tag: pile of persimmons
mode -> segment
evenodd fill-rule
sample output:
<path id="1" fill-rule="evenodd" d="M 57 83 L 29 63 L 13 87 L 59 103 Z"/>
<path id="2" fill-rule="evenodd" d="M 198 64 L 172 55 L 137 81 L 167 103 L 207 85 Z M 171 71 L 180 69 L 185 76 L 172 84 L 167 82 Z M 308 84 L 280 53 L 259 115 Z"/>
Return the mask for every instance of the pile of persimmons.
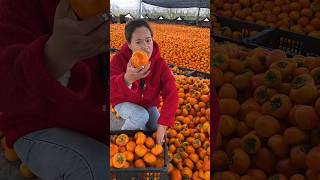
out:
<path id="1" fill-rule="evenodd" d="M 173 64 L 177 66 L 193 69 L 204 72 L 210 72 L 209 64 L 210 50 L 210 28 L 201 28 L 193 26 L 174 25 L 168 24 L 160 24 L 150 23 L 154 33 L 154 39 L 158 44 L 160 48 L 160 52 L 161 56 L 165 59 L 167 63 Z M 124 31 L 124 24 L 110 24 L 110 47 L 120 49 L 125 42 Z"/>
<path id="2" fill-rule="evenodd" d="M 312 36 L 320 39 L 320 2 L 317 0 L 250 0 L 215 0 L 211 5 L 211 11 L 218 15 L 224 16 L 256 23 L 261 25 L 265 25 L 291 31 L 297 33 Z"/>
<path id="3" fill-rule="evenodd" d="M 167 129 L 167 138 L 166 142 L 168 147 L 168 155 L 169 159 L 168 168 L 168 173 L 172 180 L 180 180 L 183 178 L 190 178 L 201 180 L 201 179 L 210 180 L 210 105 L 209 100 L 210 98 L 209 79 L 201 79 L 197 77 L 189 77 L 182 75 L 175 75 L 177 89 L 179 98 L 178 103 L 178 108 L 175 115 L 175 122 L 174 127 Z M 140 164 L 136 165 L 135 157 L 131 163 L 125 163 L 124 167 L 132 166 L 134 168 L 139 168 Z M 143 164 L 147 167 L 149 159 L 140 158 L 141 164 Z M 120 157 L 121 161 L 126 161 L 125 155 Z M 162 103 L 162 100 L 158 109 L 161 113 Z M 112 137 L 114 144 L 117 144 L 116 139 Z M 145 140 L 146 151 L 148 151 L 148 147 Z M 127 141 L 127 137 L 124 136 L 125 141 Z M 123 147 L 121 151 L 126 151 Z M 112 112 L 116 113 L 113 108 Z M 127 144 L 125 148 L 129 148 Z M 110 155 L 114 155 L 113 151 Z M 130 141 L 130 136 L 129 138 L 128 144 Z M 112 163 L 112 157 L 110 163 Z M 151 142 L 149 151 L 151 147 Z"/>
<path id="4" fill-rule="evenodd" d="M 248 49 L 233 44 L 228 43 L 215 46 L 212 60 L 214 85 L 216 89 L 220 107 L 220 130 L 215 145 L 213 163 L 214 179 L 274 180 L 275 179 L 284 180 L 288 179 L 293 180 L 316 180 L 320 178 L 320 61 L 320 57 L 309 57 L 298 55 L 290 58 L 281 50 L 267 50 L 262 48 Z"/>

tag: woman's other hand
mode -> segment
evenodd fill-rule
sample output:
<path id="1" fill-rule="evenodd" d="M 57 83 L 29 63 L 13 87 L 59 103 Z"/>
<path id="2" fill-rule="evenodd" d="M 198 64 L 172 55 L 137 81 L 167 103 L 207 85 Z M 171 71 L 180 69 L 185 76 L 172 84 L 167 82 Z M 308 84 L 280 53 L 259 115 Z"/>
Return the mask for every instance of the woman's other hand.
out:
<path id="1" fill-rule="evenodd" d="M 150 61 L 145 67 L 135 68 L 132 66 L 130 60 L 127 65 L 127 69 L 124 77 L 125 81 L 128 86 L 134 82 L 135 81 L 144 78 L 149 75 L 150 71 L 148 71 L 150 67 Z"/>
<path id="2" fill-rule="evenodd" d="M 98 16 L 90 18 L 83 20 L 78 20 L 72 9 L 69 4 L 68 0 L 61 0 L 57 8 L 55 13 L 53 33 L 47 42 L 44 49 L 45 60 L 45 64 L 52 75 L 56 78 L 58 78 L 73 67 L 78 61 L 95 56 L 103 52 L 107 52 L 107 28 L 106 22 L 107 20 L 107 15 L 104 13 L 98 15 Z"/>
<path id="3" fill-rule="evenodd" d="M 157 143 L 163 145 L 161 144 L 165 143 L 165 136 L 167 128 L 167 126 L 162 125 L 158 125 L 157 132 L 156 141 Z"/>

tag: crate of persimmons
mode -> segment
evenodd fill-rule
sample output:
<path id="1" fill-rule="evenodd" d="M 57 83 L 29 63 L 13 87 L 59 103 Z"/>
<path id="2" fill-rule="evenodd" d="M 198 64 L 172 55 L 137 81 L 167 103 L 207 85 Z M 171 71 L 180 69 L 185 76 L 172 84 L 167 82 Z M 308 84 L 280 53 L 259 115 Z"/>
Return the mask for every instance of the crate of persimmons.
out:
<path id="1" fill-rule="evenodd" d="M 151 131 L 139 131 L 127 130 L 125 131 L 111 131 L 110 142 L 110 164 L 111 180 L 156 180 L 169 179 L 168 174 L 168 150 L 166 144 L 161 145 L 156 143 L 156 133 Z"/>

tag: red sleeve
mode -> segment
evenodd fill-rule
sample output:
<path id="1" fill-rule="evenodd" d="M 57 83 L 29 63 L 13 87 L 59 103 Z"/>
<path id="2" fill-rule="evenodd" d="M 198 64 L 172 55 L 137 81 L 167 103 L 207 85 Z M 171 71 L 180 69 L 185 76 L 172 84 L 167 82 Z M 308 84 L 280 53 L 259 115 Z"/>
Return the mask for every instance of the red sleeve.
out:
<path id="1" fill-rule="evenodd" d="M 137 90 L 138 88 L 138 84 L 136 80 L 132 85 L 131 89 L 130 90 L 125 82 L 124 77 L 124 75 L 126 70 L 124 67 L 128 66 L 122 62 L 119 54 L 117 54 L 113 56 L 113 57 L 110 64 L 110 96 L 111 102 L 113 98 L 138 96 Z"/>
<path id="2" fill-rule="evenodd" d="M 38 0 L 22 0 L 18 2 L 9 0 L 2 0 L 0 3 L 0 78 L 1 85 L 0 92 L 0 111 L 26 111 L 44 102 L 43 99 L 61 103 L 72 100 L 79 101 L 84 98 L 88 90 L 90 83 L 90 71 L 86 64 L 80 63 L 75 67 L 77 74 L 81 74 L 82 82 L 81 88 L 79 88 L 75 91 L 63 86 L 48 73 L 44 65 L 44 54 L 43 52 L 44 46 L 50 36 L 45 29 L 47 28 L 45 20 Z"/>
<path id="3" fill-rule="evenodd" d="M 161 83 L 161 91 L 163 102 L 163 107 L 162 105 L 160 116 L 158 120 L 158 124 L 165 125 L 170 127 L 174 127 L 175 114 L 177 110 L 178 106 L 178 91 L 176 87 L 176 84 L 175 79 L 172 73 L 167 64 L 163 60 L 162 66 Z"/>

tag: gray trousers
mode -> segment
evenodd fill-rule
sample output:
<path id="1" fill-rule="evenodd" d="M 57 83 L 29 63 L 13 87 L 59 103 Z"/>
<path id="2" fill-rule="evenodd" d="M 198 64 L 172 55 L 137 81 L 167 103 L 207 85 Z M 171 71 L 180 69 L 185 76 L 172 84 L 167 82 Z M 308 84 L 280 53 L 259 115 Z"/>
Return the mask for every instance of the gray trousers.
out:
<path id="1" fill-rule="evenodd" d="M 143 107 L 133 103 L 127 102 L 123 102 L 125 103 L 116 104 L 115 109 L 119 114 L 121 118 L 125 119 L 125 122 L 121 129 L 122 130 L 138 130 L 136 129 L 145 130 L 157 130 L 157 126 L 158 126 L 157 122 L 160 115 L 158 111 L 156 106 L 154 106 L 148 109 L 146 109 Z"/>
<path id="2" fill-rule="evenodd" d="M 14 144 L 14 148 L 23 163 L 25 163 L 32 172 L 42 180 L 107 180 L 110 174 L 108 168 L 110 163 L 107 160 L 109 156 L 109 148 L 104 144 L 89 137 L 66 129 L 56 128 L 50 128 L 31 133 L 18 139 Z M 107 140 L 107 134 L 106 136 L 106 142 Z"/>

